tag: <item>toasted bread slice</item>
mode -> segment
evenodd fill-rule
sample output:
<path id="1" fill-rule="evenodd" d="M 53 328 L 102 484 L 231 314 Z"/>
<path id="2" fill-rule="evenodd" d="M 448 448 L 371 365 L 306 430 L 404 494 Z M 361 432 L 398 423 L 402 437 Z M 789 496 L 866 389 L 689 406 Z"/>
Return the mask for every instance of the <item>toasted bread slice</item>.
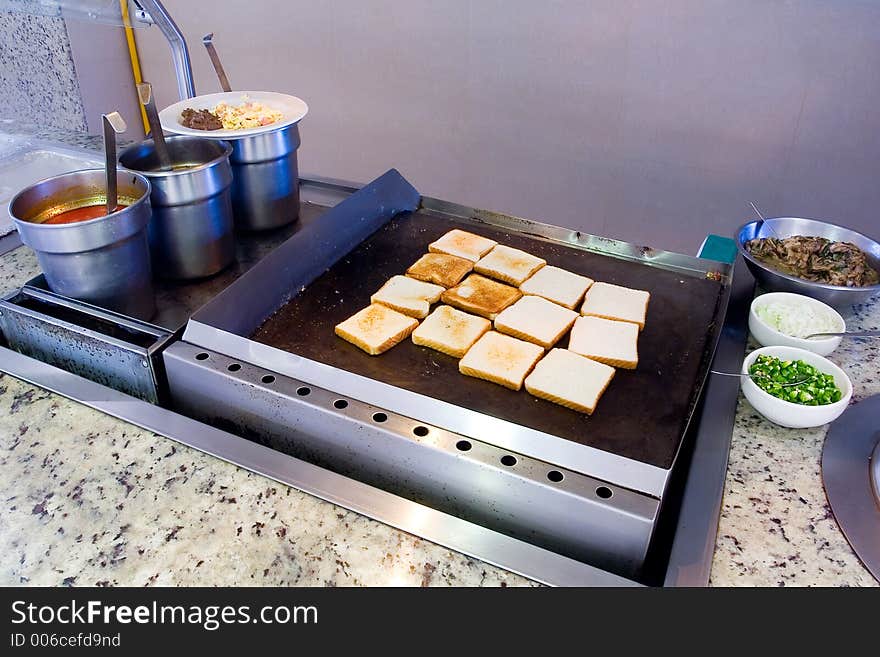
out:
<path id="1" fill-rule="evenodd" d="M 473 262 L 462 257 L 438 253 L 429 253 L 424 255 L 406 271 L 408 277 L 449 288 L 458 284 L 473 268 Z"/>
<path id="2" fill-rule="evenodd" d="M 491 329 L 491 322 L 484 318 L 469 314 L 446 305 L 441 305 L 430 314 L 412 334 L 412 340 L 415 344 L 428 347 L 442 352 L 457 358 L 463 357 L 470 347 L 485 333 Z"/>
<path id="3" fill-rule="evenodd" d="M 500 313 L 494 321 L 494 326 L 497 331 L 537 344 L 546 349 L 552 347 L 571 327 L 579 315 L 575 312 L 538 296 L 525 296 Z"/>
<path id="4" fill-rule="evenodd" d="M 633 289 L 602 282 L 596 282 L 588 289 L 581 310 L 581 314 L 595 316 L 614 320 L 631 322 L 639 325 L 640 329 L 644 328 L 648 303 L 650 298 L 650 293 L 646 291 Z"/>
<path id="5" fill-rule="evenodd" d="M 525 380 L 526 390 L 532 395 L 589 415 L 593 413 L 599 400 L 615 374 L 614 368 L 589 359 L 564 349 L 557 348 L 550 351 L 535 367 L 533 371 Z"/>
<path id="6" fill-rule="evenodd" d="M 442 293 L 441 300 L 447 304 L 492 320 L 496 318 L 497 314 L 519 299 L 522 295 L 518 289 L 476 274 L 471 274 L 458 285 Z"/>
<path id="7" fill-rule="evenodd" d="M 447 254 L 464 258 L 472 262 L 476 262 L 493 248 L 498 243 L 493 240 L 458 229 L 453 229 L 428 246 L 430 252 Z"/>
<path id="8" fill-rule="evenodd" d="M 507 336 L 494 331 L 487 332 L 473 345 L 459 362 L 459 369 L 462 374 L 490 381 L 514 390 L 520 390 L 524 379 L 532 369 L 545 351 L 535 344 Z"/>
<path id="9" fill-rule="evenodd" d="M 639 331 L 637 324 L 589 316 L 585 316 L 577 319 L 572 330 L 569 342 L 569 350 L 586 357 L 609 365 L 626 369 L 635 369 L 638 364 L 638 353 L 637 346 Z"/>
<path id="10" fill-rule="evenodd" d="M 591 279 L 560 268 L 548 265 L 537 270 L 533 275 L 520 285 L 520 291 L 527 295 L 536 295 L 573 310 L 583 298 L 586 291 L 595 282 Z"/>
<path id="11" fill-rule="evenodd" d="M 418 321 L 412 318 L 380 304 L 372 304 L 335 326 L 335 334 L 371 355 L 377 355 L 383 353 L 403 340 L 418 326 Z"/>
<path id="12" fill-rule="evenodd" d="M 474 268 L 476 272 L 516 286 L 520 285 L 542 267 L 546 265 L 546 261 L 523 251 L 503 245 L 497 245 L 486 255 L 477 262 Z"/>
<path id="13" fill-rule="evenodd" d="M 380 303 L 409 316 L 421 319 L 427 316 L 432 303 L 436 302 L 444 291 L 443 287 L 397 274 L 387 281 L 378 292 L 371 296 L 371 303 Z"/>

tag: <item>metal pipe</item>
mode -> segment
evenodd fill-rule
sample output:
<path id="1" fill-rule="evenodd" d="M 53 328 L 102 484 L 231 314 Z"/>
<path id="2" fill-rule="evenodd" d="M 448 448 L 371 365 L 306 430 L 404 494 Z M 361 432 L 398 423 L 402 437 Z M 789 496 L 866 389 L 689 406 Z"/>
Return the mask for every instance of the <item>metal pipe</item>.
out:
<path id="1" fill-rule="evenodd" d="M 180 100 L 196 96 L 189 53 L 185 38 L 178 27 L 162 4 L 159 0 L 132 0 L 139 7 L 138 20 L 157 25 L 168 41 L 171 48 L 173 62 L 178 84 L 178 91 Z"/>

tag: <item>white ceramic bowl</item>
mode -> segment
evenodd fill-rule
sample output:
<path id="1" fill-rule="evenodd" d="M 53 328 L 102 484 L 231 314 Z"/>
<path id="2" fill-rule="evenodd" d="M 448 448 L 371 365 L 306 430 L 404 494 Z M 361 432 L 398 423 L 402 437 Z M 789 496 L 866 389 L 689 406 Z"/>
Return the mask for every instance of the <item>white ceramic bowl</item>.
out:
<path id="1" fill-rule="evenodd" d="M 841 337 L 834 337 L 807 339 L 794 337 L 780 332 L 769 325 L 757 315 L 756 309 L 765 304 L 780 301 L 790 304 L 802 304 L 830 317 L 837 326 L 829 332 L 842 332 L 846 330 L 845 320 L 836 310 L 824 303 L 813 298 L 798 294 L 781 292 L 775 292 L 761 295 L 756 297 L 751 304 L 749 315 L 749 330 L 757 342 L 763 346 L 789 346 L 807 350 L 823 356 L 830 354 L 838 347 L 841 341 Z"/>
<path id="2" fill-rule="evenodd" d="M 742 389 L 746 398 L 759 413 L 775 424 L 790 428 L 807 428 L 820 426 L 831 422 L 841 415 L 848 405 L 852 395 L 853 387 L 850 379 L 838 366 L 818 354 L 794 347 L 780 346 L 771 346 L 758 349 L 750 353 L 743 362 L 742 373 L 747 374 L 751 366 L 760 355 L 772 356 L 785 360 L 800 360 L 815 367 L 823 373 L 831 374 L 842 393 L 841 399 L 831 404 L 816 406 L 809 406 L 786 401 L 773 396 L 761 389 L 748 377 L 742 377 Z"/>

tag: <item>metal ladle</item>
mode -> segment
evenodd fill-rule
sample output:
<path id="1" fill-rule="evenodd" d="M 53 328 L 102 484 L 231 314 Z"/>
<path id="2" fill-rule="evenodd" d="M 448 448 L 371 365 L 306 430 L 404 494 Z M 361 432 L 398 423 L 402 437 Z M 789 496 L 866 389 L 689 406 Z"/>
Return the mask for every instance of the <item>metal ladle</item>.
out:
<path id="1" fill-rule="evenodd" d="M 108 114 L 102 114 L 103 126 L 103 135 L 105 158 L 106 192 L 106 207 L 108 216 L 117 210 L 118 203 L 117 172 L 116 134 L 125 132 L 127 125 L 119 113 L 114 111 Z"/>
<path id="2" fill-rule="evenodd" d="M 202 41 L 207 51 L 219 80 L 222 89 L 226 92 L 231 92 L 232 90 L 224 69 L 220 61 L 219 56 L 213 44 L 213 33 L 209 33 L 203 37 Z"/>
<path id="3" fill-rule="evenodd" d="M 172 162 L 165 139 L 153 96 L 151 84 L 147 82 L 143 82 L 136 85 L 140 101 L 144 107 L 147 118 L 159 165 L 159 170 L 164 171 L 171 171 L 173 167 Z"/>

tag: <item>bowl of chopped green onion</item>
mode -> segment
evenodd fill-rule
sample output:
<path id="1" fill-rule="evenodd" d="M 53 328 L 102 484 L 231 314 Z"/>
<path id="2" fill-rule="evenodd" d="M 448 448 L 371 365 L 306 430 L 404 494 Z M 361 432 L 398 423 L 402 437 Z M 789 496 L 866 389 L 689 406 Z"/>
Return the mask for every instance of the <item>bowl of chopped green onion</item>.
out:
<path id="1" fill-rule="evenodd" d="M 843 370 L 827 359 L 810 351 L 794 347 L 772 346 L 755 350 L 744 359 L 742 371 L 742 386 L 744 395 L 756 410 L 769 420 L 784 427 L 801 428 L 817 427 L 831 422 L 841 415 L 848 405 L 852 395 L 852 383 Z"/>

